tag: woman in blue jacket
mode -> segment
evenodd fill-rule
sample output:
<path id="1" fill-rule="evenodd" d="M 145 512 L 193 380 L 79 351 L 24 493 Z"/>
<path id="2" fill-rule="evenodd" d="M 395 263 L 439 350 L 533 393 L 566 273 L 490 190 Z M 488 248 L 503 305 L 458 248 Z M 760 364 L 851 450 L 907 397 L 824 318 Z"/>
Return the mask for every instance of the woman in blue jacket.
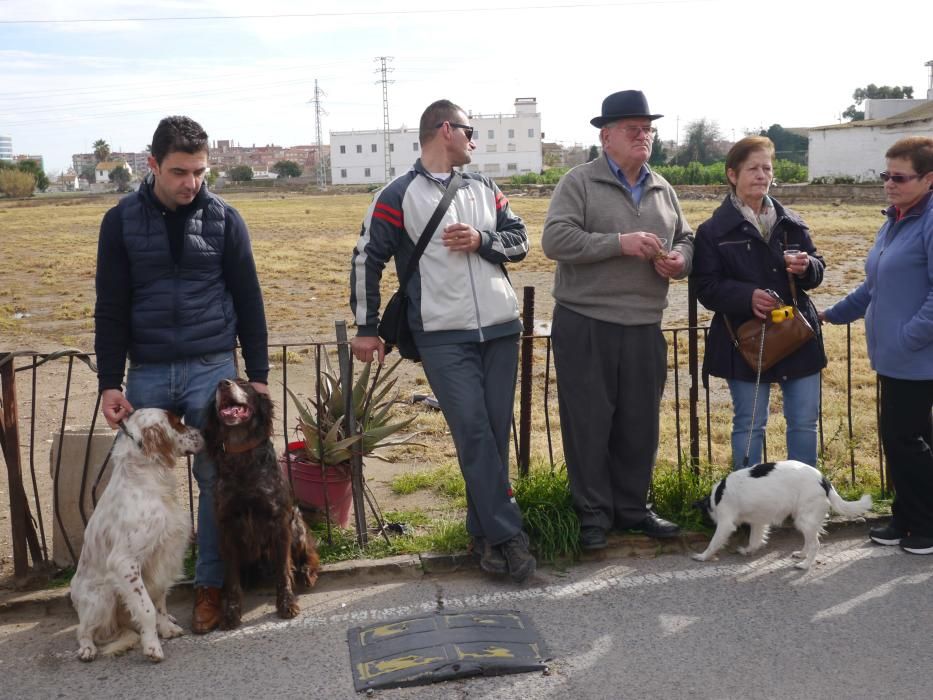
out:
<path id="1" fill-rule="evenodd" d="M 767 195 L 773 178 L 774 145 L 767 137 L 751 136 L 738 141 L 728 153 L 725 166 L 732 191 L 709 219 L 696 232 L 693 271 L 699 301 L 715 314 L 711 323 L 704 355 L 703 374 L 726 378 L 733 401 L 732 453 L 733 469 L 761 462 L 771 383 L 778 383 L 782 390 L 786 432 L 787 457 L 815 466 L 817 458 L 817 429 L 820 395 L 820 370 L 827 364 L 819 335 L 760 375 L 760 386 L 756 381 L 757 373 L 736 350 L 726 319 L 734 330 L 752 317 L 761 320 L 781 304 L 768 291 L 775 291 L 784 304 L 792 304 L 793 296 L 788 275 L 794 276 L 798 307 L 818 333 L 817 315 L 805 291 L 817 287 L 823 280 L 824 261 L 817 253 L 807 226 L 798 215 Z"/>
<path id="2" fill-rule="evenodd" d="M 889 474 L 896 492 L 890 524 L 870 530 L 870 539 L 881 545 L 897 545 L 912 554 L 933 554 L 933 420 L 930 413 L 933 408 L 933 191 L 933 138 L 911 137 L 899 140 L 886 152 L 887 168 L 881 175 L 890 208 L 865 263 L 866 277 L 862 285 L 819 316 L 828 323 L 849 323 L 864 316 L 869 359 L 880 380 L 880 431 Z"/>

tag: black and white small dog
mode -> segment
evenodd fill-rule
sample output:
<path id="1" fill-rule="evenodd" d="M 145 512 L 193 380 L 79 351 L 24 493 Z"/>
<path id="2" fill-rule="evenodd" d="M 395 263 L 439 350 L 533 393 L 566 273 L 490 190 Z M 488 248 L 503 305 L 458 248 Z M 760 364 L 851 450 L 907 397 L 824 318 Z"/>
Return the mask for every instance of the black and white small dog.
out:
<path id="1" fill-rule="evenodd" d="M 739 547 L 737 551 L 743 555 L 755 552 L 765 544 L 771 525 L 780 525 L 788 516 L 792 516 L 796 529 L 804 535 L 804 549 L 792 556 L 804 559 L 796 564 L 796 568 L 807 569 L 813 564 L 820 546 L 819 538 L 823 531 L 822 526 L 830 508 L 839 514 L 853 519 L 871 509 L 872 497 L 866 494 L 857 503 L 843 500 L 825 477 L 816 469 L 802 462 L 789 460 L 772 463 L 762 463 L 749 468 L 735 471 L 715 484 L 709 496 L 695 503 L 716 525 L 716 530 L 706 550 L 692 555 L 698 561 L 708 561 L 726 544 L 731 534 L 742 522 L 750 525 L 749 544 L 745 547 Z"/>

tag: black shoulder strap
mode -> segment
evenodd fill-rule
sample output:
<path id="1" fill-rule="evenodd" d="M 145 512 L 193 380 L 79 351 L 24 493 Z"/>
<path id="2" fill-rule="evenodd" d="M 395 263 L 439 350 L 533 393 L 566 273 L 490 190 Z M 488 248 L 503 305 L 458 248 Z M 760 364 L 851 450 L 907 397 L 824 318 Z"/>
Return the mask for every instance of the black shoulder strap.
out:
<path id="1" fill-rule="evenodd" d="M 442 198 L 420 236 L 403 276 L 400 280 L 399 288 L 403 295 L 406 286 L 417 266 L 419 260 L 442 218 L 446 212 L 462 180 L 461 174 L 457 171 L 453 171 Z"/>

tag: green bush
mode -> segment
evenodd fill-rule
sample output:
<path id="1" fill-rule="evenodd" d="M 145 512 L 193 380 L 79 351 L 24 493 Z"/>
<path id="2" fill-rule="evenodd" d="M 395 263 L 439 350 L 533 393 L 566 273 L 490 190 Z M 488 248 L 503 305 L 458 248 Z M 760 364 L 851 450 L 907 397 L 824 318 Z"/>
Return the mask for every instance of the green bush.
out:
<path id="1" fill-rule="evenodd" d="M 685 166 L 675 165 L 655 165 L 652 169 L 663 177 L 672 185 L 713 185 L 728 184 L 724 161 L 720 161 L 707 165 L 694 161 Z M 791 161 L 778 159 L 773 162 L 774 176 L 777 181 L 791 183 L 807 181 L 807 168 Z"/>
<path id="2" fill-rule="evenodd" d="M 520 185 L 535 184 L 556 184 L 562 176 L 570 168 L 562 167 L 545 169 L 541 174 L 535 173 L 528 173 L 511 176 L 509 183 L 516 186 Z"/>
<path id="3" fill-rule="evenodd" d="M 27 197 L 32 195 L 34 191 L 36 183 L 36 179 L 34 175 L 20 170 L 8 169 L 4 169 L 0 171 L 0 193 L 9 197 Z"/>

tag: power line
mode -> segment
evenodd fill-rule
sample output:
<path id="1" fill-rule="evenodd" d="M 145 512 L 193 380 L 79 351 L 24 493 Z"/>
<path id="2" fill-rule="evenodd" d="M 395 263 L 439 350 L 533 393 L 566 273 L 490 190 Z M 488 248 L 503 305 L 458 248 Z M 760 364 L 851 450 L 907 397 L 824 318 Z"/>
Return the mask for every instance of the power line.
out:
<path id="1" fill-rule="evenodd" d="M 323 67 L 359 63 L 357 59 L 318 64 L 296 63 L 279 63 L 257 68 L 251 71 L 238 70 L 215 73 L 203 78 L 192 76 L 172 80 L 158 79 L 145 82 L 147 90 L 180 85 L 216 84 L 219 79 L 234 78 L 239 82 L 245 77 L 253 76 L 265 84 L 269 71 L 297 70 L 319 70 Z M 31 99 L 55 96 L 84 95 L 131 88 L 139 89 L 139 81 L 131 82 L 107 83 L 90 87 L 69 87 L 58 89 L 31 90 L 14 92 L 4 91 L 0 96 L 0 101 L 7 100 Z M 158 66 L 159 71 L 165 71 L 164 66 Z"/>
<path id="2" fill-rule="evenodd" d="M 247 92 L 254 93 L 257 89 L 257 85 L 244 84 L 240 83 L 237 88 L 224 87 L 211 90 L 203 89 L 195 89 L 181 92 L 153 93 L 144 92 L 134 97 L 126 97 L 110 99 L 93 99 L 94 107 L 109 105 L 114 106 L 128 105 L 165 98 L 170 98 L 174 100 L 185 100 L 191 97 L 199 97 L 209 95 L 226 95 Z M 265 83 L 258 87 L 264 90 L 271 87 L 281 87 L 305 84 L 307 80 L 303 78 L 285 81 Z M 51 107 L 45 106 L 25 108 L 12 108 L 13 112 L 18 115 L 37 113 L 47 113 Z M 88 103 L 84 101 L 61 104 L 55 104 L 54 109 L 86 108 Z"/>
<path id="3" fill-rule="evenodd" d="M 200 21 L 323 18 L 430 15 L 492 13 L 500 13 L 505 11 L 544 10 L 627 7 L 647 5 L 682 5 L 712 2 L 716 0 L 634 0 L 629 2 L 607 2 L 547 5 L 531 5 L 449 8 L 410 10 L 389 10 L 295 13 L 225 15 L 169 16 L 161 17 L 120 17 L 85 19 L 38 19 L 0 20 L 0 24 L 9 25 L 88 24 L 103 23 Z"/>

